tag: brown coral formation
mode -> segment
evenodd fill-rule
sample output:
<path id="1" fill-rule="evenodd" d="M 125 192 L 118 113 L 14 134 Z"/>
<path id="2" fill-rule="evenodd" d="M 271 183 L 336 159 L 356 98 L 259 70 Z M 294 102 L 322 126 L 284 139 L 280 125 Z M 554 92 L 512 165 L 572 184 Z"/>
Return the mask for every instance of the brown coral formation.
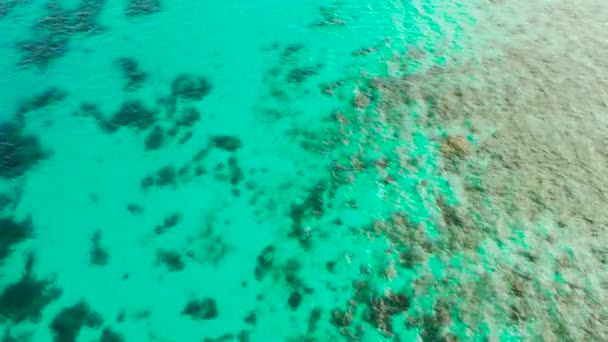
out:
<path id="1" fill-rule="evenodd" d="M 463 158 L 467 156 L 470 152 L 471 148 L 470 143 L 466 138 L 462 136 L 454 135 L 455 136 L 450 136 L 443 140 L 441 146 L 441 151 L 445 157 L 450 158 L 456 157 L 459 158 Z"/>
<path id="2" fill-rule="evenodd" d="M 526 340 L 608 340 L 608 313 L 603 305 L 608 299 L 608 230 L 608 213 L 604 208 L 608 195 L 608 154 L 605 147 L 608 142 L 608 108 L 602 89 L 608 89 L 608 41 L 597 34 L 607 28 L 608 9 L 595 0 L 586 0 L 576 4 L 561 0 L 528 3 L 512 0 L 470 7 L 477 24 L 464 28 L 473 38 L 460 53 L 451 55 L 445 66 L 428 68 L 422 73 L 375 79 L 370 85 L 380 93 L 376 118 L 359 116 L 350 120 L 361 129 L 358 144 L 379 152 L 390 134 L 406 141 L 418 130 L 438 142 L 439 162 L 445 164 L 443 175 L 459 197 L 459 203 L 443 202 L 436 189 L 420 188 L 438 198 L 438 237 L 431 238 L 431 227 L 409 219 L 400 213 L 375 222 L 373 231 L 386 235 L 395 245 L 412 247 L 400 254 L 400 265 L 408 267 L 428 266 L 430 254 L 445 266 L 442 276 L 423 269 L 414 285 L 417 296 L 440 292 L 434 315 L 430 315 L 413 300 L 409 312 L 418 314 L 417 318 L 407 318 L 417 327 L 422 327 L 422 338 L 455 339 L 451 332 L 456 321 L 465 325 L 468 337 L 483 334 L 496 339 L 507 331 Z M 388 334 L 393 329 L 385 323 L 390 311 L 383 300 L 371 301 L 377 328 Z M 416 170 L 424 161 L 411 156 L 410 149 L 397 150 L 402 169 Z M 387 163 L 376 162 L 379 176 L 386 177 Z M 399 203 L 399 198 L 389 197 L 380 185 L 379 192 L 385 199 Z M 368 107 L 362 98 L 354 104 L 360 110 Z M 409 112 L 413 107 L 420 114 L 414 119 Z M 394 182 L 378 182 L 384 185 L 398 187 Z M 370 128 L 382 125 L 382 134 Z M 462 162 L 455 168 L 451 162 L 456 159 Z M 577 34 L 567 31 L 577 26 Z"/>

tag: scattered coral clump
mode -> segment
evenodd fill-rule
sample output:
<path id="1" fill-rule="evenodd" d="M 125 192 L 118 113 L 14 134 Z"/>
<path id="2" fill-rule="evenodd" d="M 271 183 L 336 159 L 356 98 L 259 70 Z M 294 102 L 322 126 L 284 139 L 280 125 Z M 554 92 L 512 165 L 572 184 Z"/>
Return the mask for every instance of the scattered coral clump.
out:
<path id="1" fill-rule="evenodd" d="M 10 179 L 16 178 L 21 176 L 39 162 L 43 160 L 48 156 L 48 152 L 43 149 L 41 144 L 36 136 L 25 133 L 20 126 L 14 123 L 5 122 L 0 124 L 0 177 Z"/>
<path id="2" fill-rule="evenodd" d="M 6 287 L 0 296 L 0 315 L 3 319 L 7 319 L 16 323 L 28 320 L 36 322 L 41 319 L 43 309 L 60 296 L 62 291 L 56 287 L 52 280 L 40 280 L 36 278 L 33 271 L 34 261 L 34 257 L 30 253 L 25 266 L 25 271 L 21 279 L 17 282 Z"/>

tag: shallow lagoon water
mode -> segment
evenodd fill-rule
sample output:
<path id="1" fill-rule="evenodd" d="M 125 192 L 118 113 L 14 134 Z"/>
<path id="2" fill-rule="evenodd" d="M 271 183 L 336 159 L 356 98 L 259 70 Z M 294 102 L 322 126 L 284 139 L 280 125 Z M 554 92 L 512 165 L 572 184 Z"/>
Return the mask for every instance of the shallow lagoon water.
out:
<path id="1" fill-rule="evenodd" d="M 303 1 L 299 2 L 129 1 L 84 0 L 80 1 L 8 1 L 0 10 L 0 79 L 3 158 L 1 168 L 2 254 L 0 310 L 6 341 L 293 341 L 601 340 L 606 337 L 606 218 L 603 213 L 606 162 L 603 96 L 605 43 L 589 36 L 604 27 L 605 7 L 590 0 L 578 6 L 552 0 L 530 5 L 514 0 L 495 4 L 482 1 Z M 557 21 L 581 28 L 581 36 L 567 39 Z M 586 89 L 589 96 L 574 96 Z"/>

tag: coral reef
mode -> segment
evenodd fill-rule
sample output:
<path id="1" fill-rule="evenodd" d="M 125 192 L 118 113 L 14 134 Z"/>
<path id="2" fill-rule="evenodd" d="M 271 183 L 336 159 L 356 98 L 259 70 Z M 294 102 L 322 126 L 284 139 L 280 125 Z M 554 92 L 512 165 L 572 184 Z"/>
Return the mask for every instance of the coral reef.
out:
<path id="1" fill-rule="evenodd" d="M 173 81 L 171 86 L 172 94 L 174 98 L 186 101 L 192 101 L 201 100 L 208 95 L 212 88 L 211 83 L 206 78 L 187 74 L 183 74 L 176 77 Z"/>
<path id="2" fill-rule="evenodd" d="M 43 149 L 39 141 L 35 136 L 24 133 L 21 127 L 13 123 L 6 122 L 0 124 L 0 177 L 9 179 L 18 178 L 39 162 L 48 156 L 48 152 Z"/>
<path id="3" fill-rule="evenodd" d="M 109 255 L 106 247 L 101 244 L 101 231 L 97 230 L 91 238 L 91 249 L 89 259 L 90 264 L 98 266 L 104 266 L 108 263 Z"/>
<path id="4" fill-rule="evenodd" d="M 157 261 L 162 264 L 171 272 L 181 271 L 185 268 L 185 264 L 180 253 L 174 251 L 159 249 L 157 252 Z"/>
<path id="5" fill-rule="evenodd" d="M 165 141 L 165 134 L 164 129 L 160 126 L 155 126 L 149 133 L 145 140 L 145 150 L 148 151 L 156 150 L 160 149 L 163 145 Z"/>
<path id="6" fill-rule="evenodd" d="M 286 81 L 289 83 L 303 83 L 311 77 L 319 74 L 319 66 L 314 67 L 296 67 L 290 70 L 286 77 Z"/>
<path id="7" fill-rule="evenodd" d="M 300 292 L 298 291 L 293 291 L 289 296 L 288 300 L 288 304 L 290 308 L 294 311 L 298 309 L 302 301 L 302 296 Z"/>
<path id="8" fill-rule="evenodd" d="M 51 2 L 46 6 L 47 14 L 37 21 L 33 26 L 34 37 L 17 45 L 21 55 L 20 65 L 33 65 L 38 67 L 42 70 L 46 70 L 52 62 L 66 54 L 69 50 L 70 42 L 74 35 L 85 33 L 90 35 L 101 31 L 101 27 L 98 21 L 106 2 L 105 0 L 82 0 L 77 9 L 72 11 L 60 8 L 56 2 Z"/>
<path id="9" fill-rule="evenodd" d="M 71 27 L 72 32 L 77 33 L 82 33 L 93 34 L 101 32 L 103 28 L 98 21 L 100 15 L 106 4 L 106 0 L 81 0 L 81 1 L 77 9 L 72 13 L 71 22 L 72 26 Z"/>
<path id="10" fill-rule="evenodd" d="M 238 137 L 227 135 L 217 135 L 212 137 L 210 141 L 213 146 L 226 151 L 232 152 L 236 151 L 242 147 L 242 142 Z"/>
<path id="11" fill-rule="evenodd" d="M 182 315 L 186 315 L 193 319 L 204 320 L 210 320 L 218 318 L 218 308 L 215 300 L 211 298 L 204 298 L 202 299 L 192 299 L 188 301 L 183 311 L 182 310 Z"/>
<path id="12" fill-rule="evenodd" d="M 261 253 L 257 258 L 257 261 L 254 273 L 257 280 L 260 282 L 269 271 L 272 267 L 274 262 L 274 254 L 276 249 L 273 245 L 269 245 L 264 248 Z"/>
<path id="13" fill-rule="evenodd" d="M 153 110 L 147 108 L 139 101 L 132 100 L 124 103 L 122 105 L 109 122 L 107 122 L 105 126 L 108 132 L 115 132 L 119 127 L 126 127 L 141 131 L 150 127 L 157 121 L 157 113 Z"/>
<path id="14" fill-rule="evenodd" d="M 185 126 L 190 127 L 194 126 L 200 119 L 201 117 L 200 113 L 196 108 L 192 107 L 187 107 L 182 110 L 182 114 L 179 118 L 175 120 L 176 124 Z"/>
<path id="15" fill-rule="evenodd" d="M 161 4 L 159 0 L 130 0 L 126 9 L 125 14 L 130 17 L 136 17 L 148 15 L 153 14 L 161 10 Z"/>
<path id="16" fill-rule="evenodd" d="M 134 58 L 126 57 L 122 57 L 124 58 L 119 58 L 116 62 L 121 71 L 122 75 L 127 81 L 124 89 L 127 91 L 134 91 L 140 88 L 147 79 L 149 74 L 140 70 L 138 63 Z"/>
<path id="17" fill-rule="evenodd" d="M 136 215 L 140 215 L 144 212 L 144 208 L 140 205 L 133 203 L 127 205 L 127 209 L 131 214 Z"/>
<path id="18" fill-rule="evenodd" d="M 123 336 L 118 333 L 115 332 L 109 328 L 104 328 L 101 335 L 99 342 L 124 342 L 125 340 Z"/>
<path id="19" fill-rule="evenodd" d="M 21 279 L 17 282 L 6 287 L 0 297 L 0 316 L 5 319 L 18 323 L 28 319 L 36 323 L 42 316 L 42 312 L 45 307 L 60 296 L 62 291 L 54 286 L 53 280 L 38 280 L 33 273 L 34 259 L 33 254 L 29 254 L 25 267 L 25 271 Z"/>
<path id="20" fill-rule="evenodd" d="M 54 342 L 76 342 L 80 333 L 80 330 L 85 326 L 93 328 L 99 327 L 104 322 L 101 316 L 90 308 L 88 304 L 84 301 L 81 301 L 74 305 L 63 309 L 55 316 L 50 326 L 53 336 Z"/>
<path id="21" fill-rule="evenodd" d="M 20 43 L 18 47 L 21 53 L 22 58 L 20 64 L 23 65 L 33 65 L 38 66 L 41 70 L 46 70 L 52 62 L 66 54 L 69 50 L 69 45 L 70 39 L 64 35 L 56 34 L 46 34 Z"/>
<path id="22" fill-rule="evenodd" d="M 1 262 L 10 255 L 16 245 L 32 237 L 34 228 L 31 219 L 29 218 L 22 222 L 17 222 L 12 217 L 8 218 L 0 218 L 0 262 Z"/>
<path id="23" fill-rule="evenodd" d="M 163 234 L 169 230 L 170 229 L 176 226 L 181 222 L 182 216 L 180 213 L 175 213 L 165 217 L 163 221 L 163 224 L 161 225 L 156 226 L 155 230 L 154 230 L 156 234 Z"/>
<path id="24" fill-rule="evenodd" d="M 22 103 L 18 110 L 18 115 L 22 115 L 27 113 L 33 111 L 46 107 L 50 106 L 62 101 L 67 97 L 67 93 L 59 89 L 54 87 L 50 87 L 42 92 L 31 97 L 26 102 Z"/>

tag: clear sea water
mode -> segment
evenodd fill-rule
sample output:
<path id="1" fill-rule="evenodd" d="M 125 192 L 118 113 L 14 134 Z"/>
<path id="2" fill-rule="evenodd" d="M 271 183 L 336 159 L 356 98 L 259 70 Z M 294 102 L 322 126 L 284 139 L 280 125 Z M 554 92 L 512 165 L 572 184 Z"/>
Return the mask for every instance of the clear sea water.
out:
<path id="1" fill-rule="evenodd" d="M 508 285 L 489 285 L 501 264 L 524 269 L 529 261 L 511 258 L 519 247 L 533 254 L 543 250 L 543 245 L 531 243 L 522 222 L 545 229 L 553 219 L 508 219 L 509 238 L 496 237 L 503 204 L 493 195 L 465 195 L 469 189 L 485 187 L 481 174 L 492 168 L 486 163 L 475 172 L 462 166 L 492 129 L 473 130 L 475 117 L 457 121 L 431 113 L 436 100 L 426 97 L 416 105 L 406 100 L 412 94 L 402 80 L 435 77 L 437 70 L 482 59 L 471 51 L 476 42 L 492 40 L 475 29 L 481 20 L 474 11 L 486 1 L 430 0 L 426 1 L 346 0 L 258 1 L 228 0 L 0 0 L 0 230 L 0 317 L 5 341 L 394 341 L 541 340 L 581 340 L 555 315 L 556 328 L 531 307 L 528 321 L 517 304 L 492 304 L 504 294 L 524 292 L 508 278 Z M 587 312 L 601 323 L 605 317 L 590 304 Z M 540 297 L 544 288 L 536 282 L 529 289 Z M 450 84 L 449 75 L 438 84 Z"/>

